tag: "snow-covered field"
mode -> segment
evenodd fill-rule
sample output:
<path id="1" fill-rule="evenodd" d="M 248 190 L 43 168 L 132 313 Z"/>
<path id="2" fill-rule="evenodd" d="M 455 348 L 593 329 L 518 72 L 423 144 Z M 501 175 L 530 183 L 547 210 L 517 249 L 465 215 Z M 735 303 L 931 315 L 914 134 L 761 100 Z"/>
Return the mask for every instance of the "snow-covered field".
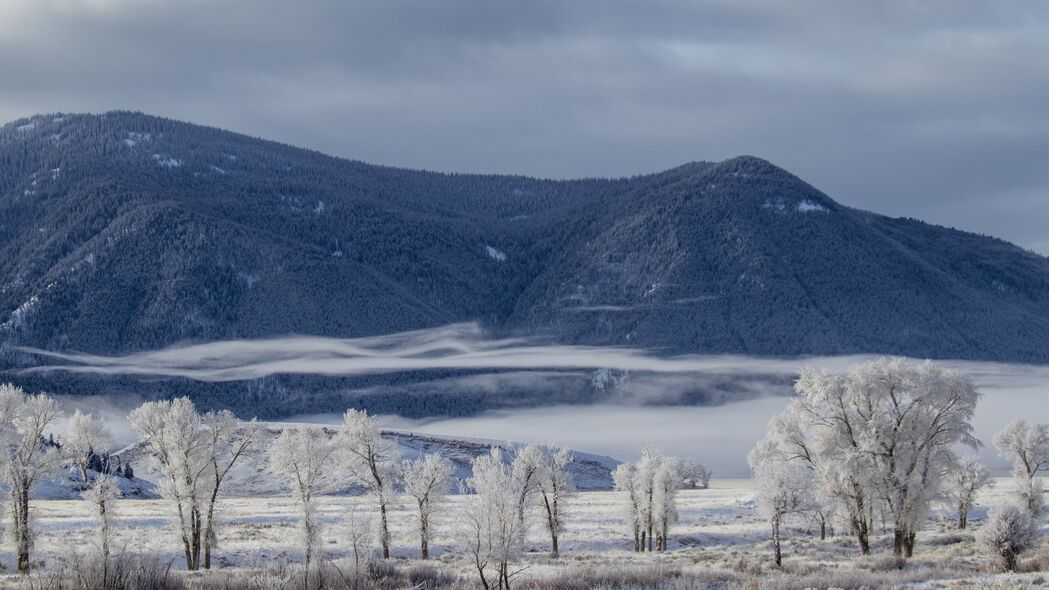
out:
<path id="1" fill-rule="evenodd" d="M 570 499 L 570 521 L 561 542 L 562 554 L 558 560 L 547 556 L 548 542 L 538 522 L 532 526 L 520 565 L 525 567 L 520 584 L 586 568 L 613 571 L 662 567 L 668 578 L 687 573 L 720 587 L 805 587 L 848 586 L 856 581 L 887 586 L 911 583 L 926 588 L 999 587 L 1044 587 L 1049 578 L 1041 573 L 987 576 L 985 562 L 974 547 L 972 530 L 980 526 L 988 506 L 1012 491 L 1008 480 L 997 480 L 995 486 L 981 494 L 968 531 L 957 531 L 944 510 L 936 513 L 919 537 L 915 556 L 902 571 L 897 569 L 885 531 L 876 535 L 874 556 L 861 558 L 850 536 L 835 536 L 821 542 L 806 523 L 795 523 L 784 547 L 784 569 L 772 567 L 767 526 L 753 507 L 749 480 L 715 480 L 710 490 L 681 490 L 678 505 L 681 521 L 673 528 L 668 553 L 634 554 L 630 534 L 621 517 L 622 496 L 615 492 L 584 492 Z M 286 498 L 233 498 L 224 500 L 219 563 L 226 573 L 298 561 L 295 505 Z M 39 533 L 34 554 L 42 572 L 55 568 L 73 555 L 91 553 L 94 524 L 83 502 L 72 500 L 38 500 L 34 505 Z M 169 526 L 170 508 L 161 500 L 121 500 L 115 553 L 153 555 L 182 567 L 174 530 Z M 471 567 L 455 538 L 455 516 L 460 503 L 476 501 L 470 496 L 451 496 L 438 515 L 438 534 L 431 547 L 437 569 L 461 576 L 463 588 L 477 587 Z M 343 526 L 349 514 L 370 515 L 372 509 L 368 497 L 324 497 L 319 505 L 324 529 L 322 534 L 327 554 L 337 562 L 348 557 Z M 394 561 L 403 564 L 418 557 L 410 504 L 401 500 L 391 513 Z M 14 556 L 5 542 L 0 558 L 4 567 L 0 579 L 8 587 L 25 582 L 12 573 Z M 1026 558 L 1032 564 L 1039 560 L 1049 563 L 1049 553 L 1034 552 Z M 674 587 L 704 587 L 697 584 Z"/>

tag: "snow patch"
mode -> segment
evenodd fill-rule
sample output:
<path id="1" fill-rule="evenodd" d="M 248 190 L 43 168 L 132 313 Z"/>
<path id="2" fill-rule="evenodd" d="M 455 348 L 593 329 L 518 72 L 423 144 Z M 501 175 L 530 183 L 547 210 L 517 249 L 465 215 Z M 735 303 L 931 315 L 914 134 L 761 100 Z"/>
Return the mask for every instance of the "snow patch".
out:
<path id="1" fill-rule="evenodd" d="M 160 166 L 168 168 L 175 168 L 180 167 L 184 164 L 182 161 L 173 157 L 161 154 L 154 153 L 152 157 Z"/>
<path id="2" fill-rule="evenodd" d="M 315 215 L 319 215 L 323 213 L 325 209 L 325 205 L 324 201 L 318 201 L 317 205 L 313 208 L 313 211 Z"/>
<path id="3" fill-rule="evenodd" d="M 774 201 L 767 199 L 764 202 L 761 207 L 764 209 L 772 209 L 778 212 L 784 212 L 786 209 L 786 205 L 782 198 L 778 198 Z"/>
<path id="4" fill-rule="evenodd" d="M 827 208 L 817 203 L 807 200 L 802 200 L 797 206 L 797 210 L 802 213 L 809 213 L 814 212 L 821 213 L 828 212 Z"/>
<path id="5" fill-rule="evenodd" d="M 141 142 L 147 142 L 152 140 L 152 134 L 147 132 L 128 132 L 126 137 L 123 141 L 128 147 L 132 147 Z"/>
<path id="6" fill-rule="evenodd" d="M 23 133 L 26 133 L 33 130 L 37 124 L 35 122 L 31 122 L 26 124 L 16 127 L 16 131 Z"/>
<path id="7" fill-rule="evenodd" d="M 507 259 L 507 255 L 503 252 L 489 245 L 485 245 L 486 251 L 489 257 L 496 260 L 500 262 L 505 262 Z"/>
<path id="8" fill-rule="evenodd" d="M 215 172 L 219 174 L 224 175 L 228 174 L 228 171 L 219 167 L 213 165 L 209 165 L 209 168 Z"/>

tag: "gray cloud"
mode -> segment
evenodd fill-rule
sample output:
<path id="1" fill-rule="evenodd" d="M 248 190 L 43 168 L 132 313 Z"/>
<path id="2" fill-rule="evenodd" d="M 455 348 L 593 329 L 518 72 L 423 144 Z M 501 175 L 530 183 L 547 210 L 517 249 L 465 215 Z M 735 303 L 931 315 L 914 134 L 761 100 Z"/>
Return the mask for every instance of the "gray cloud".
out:
<path id="1" fill-rule="evenodd" d="M 0 120 L 43 111 L 95 111 L 130 108 L 218 126 L 373 162 L 445 170 L 525 173 L 546 176 L 623 175 L 666 168 L 693 159 L 720 159 L 743 153 L 763 156 L 802 176 L 846 204 L 997 235 L 1049 253 L 1049 169 L 1042 160 L 1049 151 L 1049 80 L 1042 56 L 1049 54 L 1049 4 L 1017 1 L 892 3 L 657 0 L 653 2 L 540 0 L 526 3 L 311 0 L 8 0 L 0 5 Z"/>

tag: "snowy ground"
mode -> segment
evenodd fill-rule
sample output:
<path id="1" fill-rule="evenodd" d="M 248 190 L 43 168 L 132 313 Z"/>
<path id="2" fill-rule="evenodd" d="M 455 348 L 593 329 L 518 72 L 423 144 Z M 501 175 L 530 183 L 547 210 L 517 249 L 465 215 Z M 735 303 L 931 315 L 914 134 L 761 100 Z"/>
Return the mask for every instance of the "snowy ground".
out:
<path id="1" fill-rule="evenodd" d="M 784 547 L 785 570 L 772 567 L 767 527 L 750 504 L 749 480 L 720 480 L 708 490 L 682 490 L 679 501 L 680 521 L 673 531 L 673 540 L 667 554 L 636 554 L 631 551 L 631 540 L 620 516 L 621 496 L 613 492 L 582 492 L 570 502 L 571 521 L 562 539 L 562 558 L 553 560 L 546 555 L 548 541 L 540 527 L 533 527 L 522 563 L 525 577 L 542 578 L 585 564 L 599 568 L 626 568 L 656 564 L 702 575 L 728 583 L 720 587 L 789 587 L 787 580 L 802 580 L 809 585 L 831 584 L 833 575 L 871 577 L 879 586 L 914 581 L 924 588 L 999 587 L 1043 587 L 1049 578 L 1037 572 L 1010 576 L 987 576 L 984 561 L 973 546 L 973 531 L 959 531 L 939 512 L 920 536 L 915 557 L 903 572 L 896 570 L 885 535 L 877 536 L 874 557 L 861 559 L 850 537 L 840 536 L 821 541 L 801 522 Z M 270 566 L 283 560 L 296 561 L 296 507 L 284 498 L 245 498 L 225 500 L 220 555 L 223 568 L 241 569 Z M 82 501 L 50 500 L 35 502 L 39 535 L 34 557 L 48 569 L 74 553 L 90 553 L 93 524 Z M 129 553 L 157 555 L 182 567 L 169 521 L 169 507 L 161 500 L 122 500 L 117 545 Z M 452 537 L 457 504 L 472 501 L 470 497 L 450 497 L 438 523 L 439 535 L 432 547 L 437 567 L 462 574 L 465 587 L 471 587 L 472 573 Z M 371 514 L 367 497 L 329 497 L 321 502 L 326 550 L 336 560 L 347 556 L 341 527 L 347 514 L 354 509 Z M 412 512 L 405 502 L 392 511 L 393 556 L 399 561 L 414 560 L 419 553 L 412 535 Z M 998 481 L 996 487 L 984 494 L 972 517 L 978 528 L 988 505 L 1010 492 L 1008 481 Z M 0 581 L 16 586 L 20 578 L 10 573 L 14 559 L 8 543 L 0 554 L 4 568 Z M 1043 561 L 1037 551 L 1027 558 L 1029 570 L 1049 561 L 1049 551 Z"/>

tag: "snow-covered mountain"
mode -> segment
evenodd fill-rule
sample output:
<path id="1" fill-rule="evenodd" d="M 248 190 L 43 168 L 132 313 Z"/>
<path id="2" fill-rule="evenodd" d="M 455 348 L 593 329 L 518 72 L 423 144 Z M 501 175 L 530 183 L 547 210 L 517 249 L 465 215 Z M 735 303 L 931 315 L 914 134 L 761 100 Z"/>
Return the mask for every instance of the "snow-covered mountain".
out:
<path id="1" fill-rule="evenodd" d="M 997 239 L 848 208 L 786 171 L 753 156 L 688 164 L 659 173 L 629 178 L 556 181 L 512 176 L 443 174 L 370 165 L 210 128 L 132 113 L 39 116 L 0 126 L 0 374 L 0 378 L 56 393 L 189 394 L 203 406 L 232 408 L 245 416 L 279 417 L 355 407 L 414 416 L 467 414 L 510 405 L 590 402 L 603 399 L 588 375 L 571 375 L 541 392 L 531 383 L 502 383 L 500 390 L 416 386 L 456 375 L 449 371 L 346 378 L 284 375 L 229 383 L 203 383 L 177 379 L 21 375 L 17 369 L 47 361 L 15 351 L 16 345 L 107 355 L 195 342 L 301 334 L 355 338 L 476 321 L 494 336 L 528 336 L 564 344 L 641 347 L 659 354 L 725 353 L 764 356 L 889 353 L 919 357 L 1049 362 L 1049 259 Z"/>

